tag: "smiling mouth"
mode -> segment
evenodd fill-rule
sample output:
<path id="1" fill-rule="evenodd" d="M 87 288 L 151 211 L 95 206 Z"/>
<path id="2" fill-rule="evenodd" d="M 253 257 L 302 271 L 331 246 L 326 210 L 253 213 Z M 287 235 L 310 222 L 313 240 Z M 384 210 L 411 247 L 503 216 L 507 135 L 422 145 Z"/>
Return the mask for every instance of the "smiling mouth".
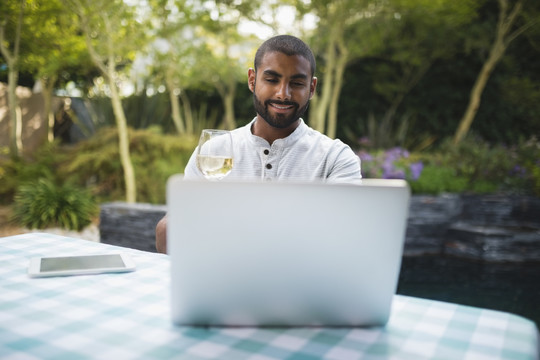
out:
<path id="1" fill-rule="evenodd" d="M 267 102 L 267 106 L 269 106 L 279 111 L 285 111 L 293 109 L 297 108 L 296 107 L 296 103 L 288 102 L 278 103 L 280 102 Z"/>
<path id="2" fill-rule="evenodd" d="M 274 108 L 278 109 L 279 110 L 286 110 L 294 108 L 294 106 L 290 105 L 280 105 L 272 103 L 269 104 L 269 105 Z"/>

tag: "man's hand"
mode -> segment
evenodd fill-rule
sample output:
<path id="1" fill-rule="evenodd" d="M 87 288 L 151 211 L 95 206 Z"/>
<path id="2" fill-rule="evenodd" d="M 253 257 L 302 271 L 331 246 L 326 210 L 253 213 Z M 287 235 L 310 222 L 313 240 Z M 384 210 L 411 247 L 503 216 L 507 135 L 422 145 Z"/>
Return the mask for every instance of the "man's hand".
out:
<path id="1" fill-rule="evenodd" d="M 155 235 L 156 233 L 156 248 L 157 252 L 162 253 L 167 253 L 167 216 L 165 215 L 158 223 L 156 226 Z"/>

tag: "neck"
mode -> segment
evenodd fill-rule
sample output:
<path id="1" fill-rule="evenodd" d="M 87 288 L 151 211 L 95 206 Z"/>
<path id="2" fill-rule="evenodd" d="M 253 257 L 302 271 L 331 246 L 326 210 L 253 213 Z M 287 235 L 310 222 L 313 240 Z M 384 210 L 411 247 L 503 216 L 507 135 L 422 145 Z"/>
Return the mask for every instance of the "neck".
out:
<path id="1" fill-rule="evenodd" d="M 275 140 L 281 139 L 286 137 L 293 133 L 296 128 L 300 125 L 300 118 L 292 124 L 286 128 L 277 128 L 273 127 L 266 122 L 263 118 L 258 115 L 256 119 L 252 126 L 251 130 L 253 134 L 264 139 L 271 145 L 272 145 Z"/>

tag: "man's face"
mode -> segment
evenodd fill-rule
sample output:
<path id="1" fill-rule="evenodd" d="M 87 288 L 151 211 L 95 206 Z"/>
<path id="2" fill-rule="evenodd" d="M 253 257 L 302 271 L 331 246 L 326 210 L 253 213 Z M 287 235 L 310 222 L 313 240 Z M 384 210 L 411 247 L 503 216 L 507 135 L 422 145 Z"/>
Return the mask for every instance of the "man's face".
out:
<path id="1" fill-rule="evenodd" d="M 265 54 L 256 72 L 251 68 L 248 74 L 249 80 L 249 86 L 254 95 L 254 104 L 257 114 L 274 128 L 287 128 L 296 122 L 304 114 L 315 91 L 317 79 L 311 76 L 311 68 L 308 60 L 301 56 L 288 56 L 279 52 L 270 52 Z"/>

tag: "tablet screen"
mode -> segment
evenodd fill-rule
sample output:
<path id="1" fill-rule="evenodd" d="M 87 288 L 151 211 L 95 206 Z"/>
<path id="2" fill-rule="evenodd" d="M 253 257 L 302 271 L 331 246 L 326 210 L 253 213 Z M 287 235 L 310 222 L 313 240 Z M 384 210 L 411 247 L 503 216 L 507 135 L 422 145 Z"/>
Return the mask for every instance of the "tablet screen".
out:
<path id="1" fill-rule="evenodd" d="M 85 256 L 63 257 L 45 258 L 41 259 L 40 271 L 43 272 L 60 271 L 71 270 L 90 269 L 113 268 L 118 268 L 125 267 L 123 260 L 119 254 L 112 254 L 108 255 L 93 255 Z"/>

